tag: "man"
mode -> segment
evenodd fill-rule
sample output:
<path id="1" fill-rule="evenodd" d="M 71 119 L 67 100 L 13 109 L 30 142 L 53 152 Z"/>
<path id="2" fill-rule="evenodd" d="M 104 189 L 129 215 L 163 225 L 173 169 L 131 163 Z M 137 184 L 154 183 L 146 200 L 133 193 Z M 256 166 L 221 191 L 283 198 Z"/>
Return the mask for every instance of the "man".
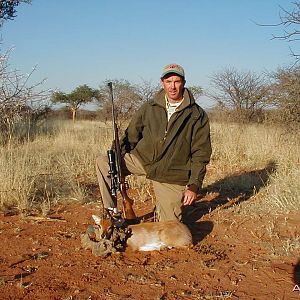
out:
<path id="1" fill-rule="evenodd" d="M 198 191 L 201 187 L 206 171 L 206 166 L 210 159 L 211 153 L 210 130 L 208 117 L 202 108 L 196 104 L 192 94 L 185 86 L 185 74 L 183 68 L 176 64 L 169 64 L 163 68 L 161 75 L 161 84 L 162 88 L 153 99 L 144 104 L 133 117 L 120 142 L 126 170 L 126 174 L 144 175 L 152 180 L 156 201 L 156 210 L 160 221 L 177 219 L 182 221 L 182 212 L 184 207 L 192 204 L 197 198 Z M 110 196 L 110 180 L 107 176 L 109 168 L 106 157 L 99 157 L 96 163 L 96 167 L 99 184 L 104 206 L 117 212 L 115 200 Z"/>

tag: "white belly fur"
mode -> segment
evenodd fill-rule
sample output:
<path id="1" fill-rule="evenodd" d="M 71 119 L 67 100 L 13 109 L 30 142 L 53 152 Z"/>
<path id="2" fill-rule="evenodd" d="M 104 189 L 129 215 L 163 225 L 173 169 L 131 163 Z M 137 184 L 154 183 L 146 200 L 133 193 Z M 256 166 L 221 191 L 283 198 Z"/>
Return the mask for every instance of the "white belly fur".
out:
<path id="1" fill-rule="evenodd" d="M 140 246 L 139 251 L 150 251 L 159 250 L 163 248 L 166 248 L 167 246 L 166 244 L 161 241 L 159 242 L 154 242 L 145 244 L 142 246 Z"/>

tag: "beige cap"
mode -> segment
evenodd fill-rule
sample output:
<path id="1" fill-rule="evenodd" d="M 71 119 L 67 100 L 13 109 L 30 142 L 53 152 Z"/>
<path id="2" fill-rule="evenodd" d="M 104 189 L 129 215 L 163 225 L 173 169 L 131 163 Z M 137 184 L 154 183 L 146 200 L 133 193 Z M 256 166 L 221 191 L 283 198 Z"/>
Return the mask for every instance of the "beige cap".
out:
<path id="1" fill-rule="evenodd" d="M 184 78 L 185 76 L 184 70 L 180 65 L 176 64 L 168 64 L 162 69 L 161 78 L 165 77 L 168 73 L 169 74 L 173 73 L 178 75 Z"/>

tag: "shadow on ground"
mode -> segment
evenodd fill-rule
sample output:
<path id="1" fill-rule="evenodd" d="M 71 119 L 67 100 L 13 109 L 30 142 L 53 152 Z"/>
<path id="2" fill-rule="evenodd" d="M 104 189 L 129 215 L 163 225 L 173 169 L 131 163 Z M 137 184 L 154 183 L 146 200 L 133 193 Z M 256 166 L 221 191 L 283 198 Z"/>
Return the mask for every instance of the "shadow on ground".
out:
<path id="1" fill-rule="evenodd" d="M 248 200 L 262 188 L 268 185 L 270 176 L 276 169 L 276 165 L 274 161 L 271 161 L 262 169 L 245 172 L 229 176 L 217 181 L 203 189 L 199 196 L 199 200 L 192 205 L 184 208 L 183 217 L 184 223 L 188 224 L 189 227 L 195 237 L 195 241 L 196 243 L 202 240 L 205 236 L 211 232 L 213 228 L 213 224 L 207 224 L 208 222 L 200 221 L 201 217 L 209 213 L 218 207 L 228 208 Z M 203 234 L 199 232 L 203 232 Z"/>

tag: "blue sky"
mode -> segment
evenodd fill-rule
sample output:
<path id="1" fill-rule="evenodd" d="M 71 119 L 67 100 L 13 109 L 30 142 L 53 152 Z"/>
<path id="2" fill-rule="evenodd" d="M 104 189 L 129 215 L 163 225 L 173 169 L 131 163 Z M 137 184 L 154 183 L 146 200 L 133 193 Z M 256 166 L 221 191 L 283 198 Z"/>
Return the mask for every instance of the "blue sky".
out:
<path id="1" fill-rule="evenodd" d="M 272 24 L 279 22 L 280 5 L 290 11 L 295 7 L 291 0 L 147 0 L 33 0 L 31 5 L 22 4 L 17 9 L 17 16 L 15 20 L 5 22 L 1 30 L 2 42 L 2 50 L 14 47 L 10 60 L 12 66 L 27 74 L 37 64 L 37 69 L 32 79 L 36 81 L 47 77 L 45 88 L 58 89 L 68 93 L 82 83 L 96 88 L 107 79 L 126 79 L 133 83 L 140 83 L 144 80 L 150 80 L 154 83 L 158 82 L 161 68 L 168 63 L 179 63 L 185 68 L 187 85 L 198 85 L 209 89 L 209 76 L 227 67 L 234 67 L 240 70 L 250 70 L 258 73 L 275 70 L 279 67 L 286 66 L 292 63 L 293 59 L 290 54 L 289 45 L 297 52 L 297 45 L 278 40 L 272 40 L 272 34 L 282 34 L 282 29 L 274 27 L 259 27 L 254 22 Z"/>

